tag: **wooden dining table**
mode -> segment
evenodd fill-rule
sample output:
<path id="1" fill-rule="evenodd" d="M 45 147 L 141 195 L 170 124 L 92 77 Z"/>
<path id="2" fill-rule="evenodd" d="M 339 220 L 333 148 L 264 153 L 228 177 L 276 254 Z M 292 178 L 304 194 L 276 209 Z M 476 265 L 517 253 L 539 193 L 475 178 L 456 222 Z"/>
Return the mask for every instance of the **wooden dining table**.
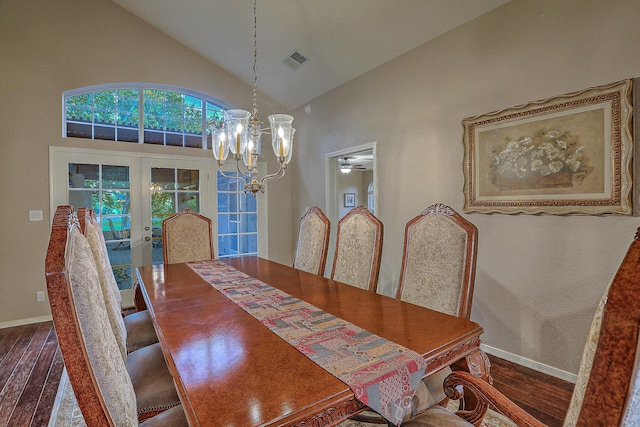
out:
<path id="1" fill-rule="evenodd" d="M 206 282 L 186 264 L 161 264 L 137 268 L 137 275 L 141 291 L 150 313 L 169 368 L 173 376 L 190 426 L 317 426 L 334 425 L 363 409 L 349 386 L 329 373 L 275 334 L 253 317 Z M 426 376 L 447 366 L 467 370 L 489 381 L 489 361 L 479 347 L 483 330 L 477 323 L 357 288 L 258 257 L 239 257 L 219 260 L 250 276 L 379 336 L 419 353 L 427 360 Z"/>

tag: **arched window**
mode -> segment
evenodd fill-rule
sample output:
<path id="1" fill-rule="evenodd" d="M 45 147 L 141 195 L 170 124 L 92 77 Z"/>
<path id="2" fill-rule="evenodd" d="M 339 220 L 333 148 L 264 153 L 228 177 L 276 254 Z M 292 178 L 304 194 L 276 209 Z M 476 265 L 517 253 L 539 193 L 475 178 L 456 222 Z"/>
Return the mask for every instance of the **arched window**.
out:
<path id="1" fill-rule="evenodd" d="M 207 123 L 221 119 L 224 112 L 229 106 L 220 101 L 195 92 L 182 89 L 163 86 L 135 83 L 125 83 L 81 88 L 63 93 L 64 111 L 63 136 L 159 145 L 201 148 L 210 148 L 211 138 Z"/>
<path id="2" fill-rule="evenodd" d="M 371 212 L 375 214 L 375 208 L 374 203 L 375 199 L 374 194 L 374 183 L 372 182 L 368 185 L 367 194 L 367 198 L 368 208 Z"/>

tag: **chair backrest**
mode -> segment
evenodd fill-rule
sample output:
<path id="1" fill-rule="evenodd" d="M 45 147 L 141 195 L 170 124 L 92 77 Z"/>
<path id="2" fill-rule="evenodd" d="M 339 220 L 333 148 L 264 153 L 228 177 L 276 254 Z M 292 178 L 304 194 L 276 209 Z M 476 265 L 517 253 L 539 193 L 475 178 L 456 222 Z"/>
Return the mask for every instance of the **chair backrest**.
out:
<path id="1" fill-rule="evenodd" d="M 87 240 L 80 229 L 77 217 L 70 206 L 59 206 L 54 215 L 49 243 L 45 261 L 45 273 L 51 310 L 58 340 L 70 381 L 80 409 L 87 424 L 93 426 L 137 426 L 136 398 L 134 390 L 108 319 L 95 263 Z"/>
<path id="2" fill-rule="evenodd" d="M 103 237 L 101 228 L 97 221 L 94 210 L 82 207 L 78 209 L 77 217 L 79 218 L 80 226 L 89 244 L 96 266 L 102 292 L 110 323 L 124 359 L 126 361 L 127 348 L 126 344 L 127 338 L 127 332 L 122 314 L 121 303 L 121 298 L 117 282 L 113 273 L 109 259 L 105 241 Z"/>
<path id="3" fill-rule="evenodd" d="M 318 206 L 310 207 L 300 220 L 298 238 L 293 267 L 311 273 L 319 275 L 324 274 L 328 250 L 330 231 L 330 221 Z"/>
<path id="4" fill-rule="evenodd" d="M 335 254 L 331 276 L 331 279 L 376 293 L 382 252 L 384 228 L 382 222 L 363 206 L 357 206 L 351 210 L 339 221 L 338 225 Z"/>
<path id="5" fill-rule="evenodd" d="M 640 425 L 640 267 L 640 227 L 632 243 L 629 248 L 608 289 L 603 295 L 593 320 L 583 354 L 572 400 L 563 426 L 621 425 L 632 426 Z"/>
<path id="6" fill-rule="evenodd" d="M 212 238 L 212 221 L 208 218 L 190 209 L 184 209 L 165 219 L 162 223 L 163 253 L 164 263 L 169 264 L 214 259 L 214 248 Z"/>
<path id="7" fill-rule="evenodd" d="M 406 224 L 405 230 L 403 256 L 396 298 L 442 312 L 469 319 L 470 315 L 475 277 L 478 232 L 476 227 L 448 206 L 439 203 L 430 206 Z"/>

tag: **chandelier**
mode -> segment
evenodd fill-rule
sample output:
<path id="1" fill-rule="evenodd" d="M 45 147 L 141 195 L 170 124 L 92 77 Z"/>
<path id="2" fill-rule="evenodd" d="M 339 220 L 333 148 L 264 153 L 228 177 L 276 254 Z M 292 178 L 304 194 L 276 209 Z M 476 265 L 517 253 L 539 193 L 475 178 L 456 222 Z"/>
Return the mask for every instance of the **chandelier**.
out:
<path id="1" fill-rule="evenodd" d="M 224 111 L 224 119 L 210 123 L 213 154 L 217 162 L 220 174 L 226 178 L 235 179 L 241 182 L 245 193 L 265 193 L 265 181 L 282 178 L 285 174 L 286 168 L 291 159 L 293 140 L 295 130 L 292 126 L 293 117 L 285 114 L 275 114 L 268 117 L 270 127 L 263 129 L 263 123 L 258 119 L 257 94 L 257 0 L 254 0 L 253 11 L 253 108 L 251 112 L 238 109 L 232 109 Z M 271 134 L 272 147 L 279 164 L 279 168 L 277 172 L 258 178 L 258 157 L 261 153 L 261 134 Z M 229 175 L 224 172 L 223 165 L 230 153 L 236 163 L 237 175 Z"/>

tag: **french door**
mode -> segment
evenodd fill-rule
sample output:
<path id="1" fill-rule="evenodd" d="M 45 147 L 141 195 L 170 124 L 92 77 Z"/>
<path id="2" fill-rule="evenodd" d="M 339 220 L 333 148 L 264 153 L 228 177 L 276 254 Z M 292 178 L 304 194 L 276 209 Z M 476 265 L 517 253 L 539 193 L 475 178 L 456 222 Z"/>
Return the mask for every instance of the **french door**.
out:
<path id="1" fill-rule="evenodd" d="M 75 207 L 90 207 L 94 209 L 101 225 L 115 277 L 121 290 L 130 289 L 133 281 L 134 267 L 162 262 L 162 240 L 161 225 L 163 219 L 184 208 L 190 208 L 216 221 L 217 211 L 216 188 L 210 181 L 215 182 L 216 173 L 213 169 L 213 160 L 201 159 L 144 155 L 137 153 L 118 153 L 96 150 L 69 149 L 62 147 L 50 147 L 51 209 L 52 215 L 58 205 L 69 204 Z"/>

